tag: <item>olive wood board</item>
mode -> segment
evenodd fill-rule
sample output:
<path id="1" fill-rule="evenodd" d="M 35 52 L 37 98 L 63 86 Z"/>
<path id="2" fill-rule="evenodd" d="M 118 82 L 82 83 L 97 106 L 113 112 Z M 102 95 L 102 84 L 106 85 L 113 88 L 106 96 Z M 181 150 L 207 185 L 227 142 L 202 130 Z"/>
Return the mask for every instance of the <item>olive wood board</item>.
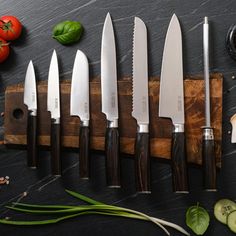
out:
<path id="1" fill-rule="evenodd" d="M 201 75 L 195 76 L 186 76 L 184 80 L 185 125 L 187 156 L 188 162 L 198 164 L 202 164 L 201 153 L 202 128 L 205 123 L 205 108 L 204 81 Z M 4 144 L 22 145 L 26 145 L 27 108 L 23 103 L 23 98 L 24 84 L 12 85 L 7 87 L 5 93 L 5 105 L 4 126 L 5 130 L 4 139 Z M 159 77 L 153 77 L 149 79 L 149 89 L 150 137 L 150 150 L 151 156 L 166 159 L 170 159 L 172 124 L 171 119 L 158 117 L 159 81 Z M 130 77 L 123 77 L 118 82 L 119 104 L 119 115 L 120 147 L 121 153 L 130 154 L 134 154 L 134 146 L 137 127 L 136 121 L 132 116 L 132 82 Z M 90 81 L 90 145 L 92 150 L 104 150 L 106 123 L 105 115 L 101 111 L 101 101 L 100 78 L 95 78 Z M 77 148 L 79 145 L 79 132 L 80 122 L 79 117 L 70 117 L 70 93 L 71 81 L 67 80 L 62 80 L 60 84 L 61 102 L 61 121 L 62 145 L 65 147 Z M 223 77 L 220 73 L 215 73 L 210 75 L 211 99 L 211 115 L 212 127 L 214 128 L 217 166 L 221 166 L 222 117 L 222 85 Z M 47 110 L 47 81 L 41 81 L 37 83 L 38 101 L 38 145 L 50 145 L 50 124 L 51 126 L 50 114 Z"/>

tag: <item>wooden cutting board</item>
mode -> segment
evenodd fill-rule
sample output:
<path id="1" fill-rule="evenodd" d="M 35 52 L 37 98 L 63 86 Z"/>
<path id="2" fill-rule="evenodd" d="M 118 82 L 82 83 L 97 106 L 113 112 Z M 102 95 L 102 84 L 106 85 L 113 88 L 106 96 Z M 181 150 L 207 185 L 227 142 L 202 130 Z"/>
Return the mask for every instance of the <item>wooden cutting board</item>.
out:
<path id="1" fill-rule="evenodd" d="M 192 163 L 201 164 L 201 142 L 202 132 L 201 127 L 204 126 L 204 81 L 202 76 L 187 76 L 184 81 L 185 95 L 186 141 L 188 161 Z M 23 102 L 23 84 L 17 84 L 6 88 L 5 95 L 5 108 L 4 125 L 5 131 L 4 144 L 26 144 L 27 109 Z M 159 78 L 149 78 L 150 123 L 150 140 L 151 156 L 167 159 L 170 159 L 171 136 L 172 125 L 171 120 L 158 117 L 159 83 Z M 131 78 L 126 77 L 118 81 L 119 99 L 119 124 L 121 143 L 121 153 L 134 154 L 134 145 L 136 130 L 136 121 L 131 117 L 132 107 L 132 95 L 131 97 L 132 87 Z M 106 128 L 106 121 L 105 116 L 101 111 L 101 106 L 100 81 L 97 77 L 90 82 L 90 90 L 91 128 L 90 132 L 91 136 L 91 149 L 96 150 L 104 150 L 104 136 Z M 70 117 L 69 113 L 70 107 L 70 81 L 62 81 L 60 86 L 61 92 L 61 111 L 62 145 L 65 147 L 78 147 L 79 141 L 79 125 L 80 121 L 78 117 Z M 222 74 L 211 74 L 211 111 L 212 125 L 214 129 L 215 135 L 217 159 L 217 166 L 221 167 L 222 111 Z M 38 121 L 39 125 L 38 136 L 39 145 L 50 145 L 50 115 L 47 111 L 47 81 L 42 81 L 37 84 L 38 96 Z"/>

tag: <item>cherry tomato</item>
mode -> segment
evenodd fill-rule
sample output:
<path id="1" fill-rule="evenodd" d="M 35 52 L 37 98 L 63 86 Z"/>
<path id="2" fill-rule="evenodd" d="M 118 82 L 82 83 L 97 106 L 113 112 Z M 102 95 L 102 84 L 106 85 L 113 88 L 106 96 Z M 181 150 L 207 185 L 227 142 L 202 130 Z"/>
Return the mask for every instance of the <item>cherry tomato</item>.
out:
<path id="1" fill-rule="evenodd" d="M 1 63 L 6 60 L 9 55 L 10 49 L 9 50 L 9 45 L 4 39 L 0 38 L 0 63 Z"/>
<path id="2" fill-rule="evenodd" d="M 17 39 L 20 35 L 22 30 L 22 25 L 18 19 L 16 17 L 12 16 L 4 16 L 0 17 L 0 37 L 6 40 L 13 40 Z"/>

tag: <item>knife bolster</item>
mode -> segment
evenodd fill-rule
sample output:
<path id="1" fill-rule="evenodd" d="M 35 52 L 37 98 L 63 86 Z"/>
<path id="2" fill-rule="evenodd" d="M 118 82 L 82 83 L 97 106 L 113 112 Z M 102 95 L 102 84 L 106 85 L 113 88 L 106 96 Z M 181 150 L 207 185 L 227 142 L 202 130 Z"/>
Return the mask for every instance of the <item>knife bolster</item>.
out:
<path id="1" fill-rule="evenodd" d="M 138 133 L 149 133 L 149 125 L 147 124 L 138 124 Z"/>
<path id="2" fill-rule="evenodd" d="M 60 118 L 55 118 L 57 119 L 52 119 L 52 124 L 60 124 Z"/>
<path id="3" fill-rule="evenodd" d="M 116 119 L 112 121 L 108 120 L 107 123 L 107 127 L 110 128 L 118 128 L 118 119 Z"/>
<path id="4" fill-rule="evenodd" d="M 80 126 L 83 127 L 89 127 L 89 120 L 81 120 Z"/>
<path id="5" fill-rule="evenodd" d="M 184 124 L 173 124 L 173 133 L 184 133 Z"/>
<path id="6" fill-rule="evenodd" d="M 214 137 L 213 128 L 208 127 L 204 127 L 203 130 L 203 140 L 214 140 Z"/>
<path id="7" fill-rule="evenodd" d="M 35 109 L 31 110 L 29 112 L 30 117 L 31 116 L 37 116 L 37 110 Z"/>

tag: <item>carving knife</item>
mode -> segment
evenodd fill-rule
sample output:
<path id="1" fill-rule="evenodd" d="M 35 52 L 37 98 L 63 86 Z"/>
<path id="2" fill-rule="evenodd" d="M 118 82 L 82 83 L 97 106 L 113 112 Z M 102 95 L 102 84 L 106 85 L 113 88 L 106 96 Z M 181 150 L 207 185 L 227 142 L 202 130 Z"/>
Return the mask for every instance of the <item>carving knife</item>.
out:
<path id="1" fill-rule="evenodd" d="M 60 134 L 60 107 L 59 76 L 59 72 L 57 56 L 56 52 L 54 49 L 52 56 L 49 69 L 48 82 L 47 108 L 47 109 L 51 114 L 51 166 L 52 174 L 55 175 L 61 175 L 61 166 L 60 149 L 61 145 Z"/>
<path id="2" fill-rule="evenodd" d="M 204 173 L 204 186 L 205 190 L 210 191 L 216 191 L 216 163 L 214 140 L 214 135 L 213 128 L 211 127 L 210 104 L 210 93 L 209 70 L 209 30 L 208 17 L 204 17 L 203 32 L 203 45 L 204 65 L 204 69 L 205 91 L 205 126 L 203 127 L 202 148 L 202 154 Z"/>
<path id="3" fill-rule="evenodd" d="M 189 188 L 188 185 L 188 179 L 186 159 L 185 140 L 184 123 L 185 125 L 184 108 L 184 99 L 183 76 L 183 69 L 182 46 L 182 37 L 180 25 L 177 16 L 174 14 L 171 19 L 166 36 L 163 54 L 162 63 L 160 85 L 159 110 L 159 117 L 171 118 L 173 125 L 172 138 L 171 155 L 172 169 L 173 191 L 178 192 L 187 193 Z"/>
<path id="4" fill-rule="evenodd" d="M 149 148 L 149 113 L 148 80 L 148 71 L 147 48 L 147 32 L 146 27 L 143 21 L 139 18 L 135 16 L 134 23 L 133 50 L 133 107 L 132 116 L 136 119 L 138 127 L 136 136 L 135 149 L 135 160 L 136 182 L 136 187 L 138 192 L 150 193 L 150 171 Z"/>
<path id="5" fill-rule="evenodd" d="M 81 121 L 80 125 L 79 144 L 79 169 L 80 177 L 84 179 L 89 179 L 89 121 L 90 117 L 89 110 L 89 67 L 87 58 L 85 54 L 81 51 L 77 50 L 73 68 L 71 87 L 70 108 L 70 115 L 79 117 Z"/>
<path id="6" fill-rule="evenodd" d="M 119 142 L 118 119 L 118 104 L 117 81 L 117 76 L 116 53 L 115 40 L 113 27 L 111 17 L 109 13 L 108 13 L 105 20 L 103 28 L 101 48 L 101 92 L 102 108 L 102 112 L 106 115 L 107 123 L 105 142 L 106 162 L 107 182 L 108 186 L 116 188 L 120 186 L 120 171 L 119 148 Z"/>
<path id="7" fill-rule="evenodd" d="M 24 87 L 24 104 L 28 107 L 28 111 L 27 132 L 27 151 L 28 149 L 27 158 L 27 165 L 32 168 L 36 168 L 37 166 L 37 100 L 36 81 L 34 67 L 32 61 L 30 61 L 27 68 Z"/>

